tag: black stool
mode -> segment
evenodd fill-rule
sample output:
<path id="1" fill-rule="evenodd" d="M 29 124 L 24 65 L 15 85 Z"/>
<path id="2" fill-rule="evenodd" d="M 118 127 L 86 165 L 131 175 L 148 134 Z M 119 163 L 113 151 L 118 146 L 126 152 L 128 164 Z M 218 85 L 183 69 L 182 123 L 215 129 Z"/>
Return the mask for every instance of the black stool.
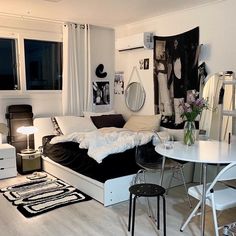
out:
<path id="1" fill-rule="evenodd" d="M 135 215 L 136 199 L 138 197 L 157 197 L 157 228 L 159 231 L 160 227 L 160 214 L 159 210 L 160 206 L 160 196 L 162 197 L 163 201 L 163 220 L 164 236 L 166 236 L 166 207 L 165 198 L 164 193 L 165 195 L 165 189 L 159 185 L 147 183 L 141 183 L 143 184 L 138 184 L 132 185 L 129 189 L 130 194 L 129 205 L 129 212 L 128 227 L 128 231 L 130 231 L 131 221 L 131 217 L 132 219 L 132 224 L 131 235 L 133 236 L 134 234 Z M 132 199 L 133 199 L 133 205 L 132 203 Z M 134 200 L 132 197 L 133 197 L 134 194 Z"/>

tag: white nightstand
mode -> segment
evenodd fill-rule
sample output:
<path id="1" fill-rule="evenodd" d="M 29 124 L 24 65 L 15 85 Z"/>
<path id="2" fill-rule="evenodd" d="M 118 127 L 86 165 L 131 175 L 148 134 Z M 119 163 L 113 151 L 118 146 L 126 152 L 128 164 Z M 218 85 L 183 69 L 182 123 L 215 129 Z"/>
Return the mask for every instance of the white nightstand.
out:
<path id="1" fill-rule="evenodd" d="M 11 177 L 13 177 L 17 175 L 16 166 L 16 156 L 15 147 L 14 147 L 9 144 L 0 144 L 0 179 Z"/>

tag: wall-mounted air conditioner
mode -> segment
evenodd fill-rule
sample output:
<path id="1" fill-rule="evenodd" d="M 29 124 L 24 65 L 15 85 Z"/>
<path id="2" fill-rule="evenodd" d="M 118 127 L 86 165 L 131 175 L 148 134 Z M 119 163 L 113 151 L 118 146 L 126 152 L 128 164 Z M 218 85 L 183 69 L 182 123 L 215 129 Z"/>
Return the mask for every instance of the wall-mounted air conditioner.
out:
<path id="1" fill-rule="evenodd" d="M 115 43 L 115 46 L 118 51 L 125 51 L 130 50 L 143 48 L 148 49 L 153 49 L 154 42 L 154 38 L 153 40 L 154 33 L 150 32 L 146 32 L 142 33 L 136 34 L 133 35 L 121 38 L 118 38 Z"/>

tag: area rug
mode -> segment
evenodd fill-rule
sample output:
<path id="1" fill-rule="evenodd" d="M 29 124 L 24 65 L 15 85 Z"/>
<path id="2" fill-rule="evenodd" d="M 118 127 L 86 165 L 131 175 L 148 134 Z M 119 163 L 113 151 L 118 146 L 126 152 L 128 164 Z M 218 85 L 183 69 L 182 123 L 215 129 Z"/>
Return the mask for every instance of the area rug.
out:
<path id="1" fill-rule="evenodd" d="M 2 195 L 14 205 L 18 207 L 16 208 L 26 217 L 32 217 L 58 208 L 64 206 L 75 203 L 91 200 L 91 197 L 90 197 L 77 189 L 61 180 L 57 179 L 45 178 L 43 179 L 27 181 L 22 183 L 14 185 L 9 186 L 1 189 Z"/>

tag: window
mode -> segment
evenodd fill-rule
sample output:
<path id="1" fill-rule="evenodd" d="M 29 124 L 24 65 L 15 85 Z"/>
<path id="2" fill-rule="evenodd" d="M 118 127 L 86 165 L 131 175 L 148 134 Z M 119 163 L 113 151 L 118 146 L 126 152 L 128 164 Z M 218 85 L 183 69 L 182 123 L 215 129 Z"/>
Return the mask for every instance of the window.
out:
<path id="1" fill-rule="evenodd" d="M 15 33 L 11 32 L 7 33 L 1 32 L 0 35 L 0 91 L 18 90 L 22 92 L 26 91 L 45 90 L 62 90 L 62 44 L 61 40 L 58 36 L 40 35 L 35 34 L 35 35 L 23 33 Z"/>
<path id="2" fill-rule="evenodd" d="M 0 86 L 0 90 L 14 90 L 18 88 L 17 70 L 16 57 L 16 40 L 14 39 L 10 39 L 0 38 Z"/>
<path id="3" fill-rule="evenodd" d="M 24 39 L 25 60 L 26 82 L 26 86 L 27 90 L 61 90 L 62 86 L 62 43 L 58 42 L 41 41 L 37 40 L 32 40 Z"/>

